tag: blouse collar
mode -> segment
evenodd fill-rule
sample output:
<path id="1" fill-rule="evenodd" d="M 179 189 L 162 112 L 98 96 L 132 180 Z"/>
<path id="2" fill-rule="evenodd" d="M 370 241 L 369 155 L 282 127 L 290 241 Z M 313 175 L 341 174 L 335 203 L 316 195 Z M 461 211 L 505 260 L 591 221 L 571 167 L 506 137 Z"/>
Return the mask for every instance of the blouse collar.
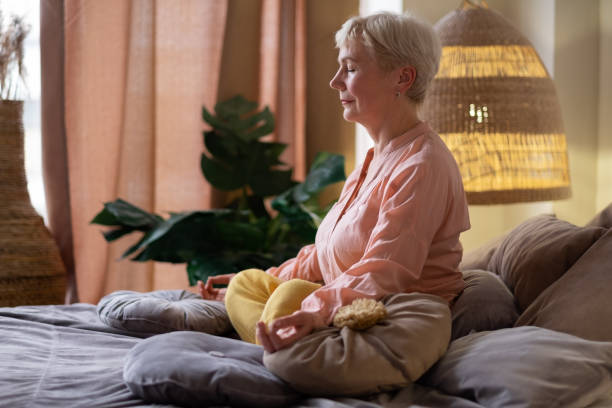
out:
<path id="1" fill-rule="evenodd" d="M 389 154 L 403 146 L 414 141 L 418 137 L 424 134 L 431 132 L 431 129 L 428 123 L 423 121 L 421 121 L 401 135 L 394 138 L 387 143 L 383 148 L 381 152 L 380 156 L 385 156 Z"/>

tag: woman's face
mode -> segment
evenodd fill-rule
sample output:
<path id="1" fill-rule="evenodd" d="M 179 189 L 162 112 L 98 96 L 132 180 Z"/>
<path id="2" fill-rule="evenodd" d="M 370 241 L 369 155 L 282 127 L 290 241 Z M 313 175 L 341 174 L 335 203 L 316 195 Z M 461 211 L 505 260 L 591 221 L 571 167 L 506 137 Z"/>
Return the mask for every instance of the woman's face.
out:
<path id="1" fill-rule="evenodd" d="M 397 82 L 394 76 L 394 71 L 386 72 L 382 70 L 363 44 L 358 41 L 351 41 L 340 48 L 338 59 L 340 67 L 330 82 L 330 86 L 339 91 L 339 96 L 344 109 L 343 116 L 345 120 L 359 123 L 367 127 L 377 127 L 384 119 L 389 110 L 396 101 L 396 90 Z"/>

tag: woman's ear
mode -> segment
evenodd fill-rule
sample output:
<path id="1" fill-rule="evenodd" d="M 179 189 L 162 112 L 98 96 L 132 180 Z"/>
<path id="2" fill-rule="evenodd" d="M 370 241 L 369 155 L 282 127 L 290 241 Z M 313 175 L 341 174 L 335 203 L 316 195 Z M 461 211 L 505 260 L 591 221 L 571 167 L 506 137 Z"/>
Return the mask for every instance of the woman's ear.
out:
<path id="1" fill-rule="evenodd" d="M 400 73 L 400 77 L 398 83 L 398 89 L 401 93 L 405 93 L 413 84 L 416 79 L 417 72 L 415 67 L 411 66 L 406 66 L 401 68 Z"/>

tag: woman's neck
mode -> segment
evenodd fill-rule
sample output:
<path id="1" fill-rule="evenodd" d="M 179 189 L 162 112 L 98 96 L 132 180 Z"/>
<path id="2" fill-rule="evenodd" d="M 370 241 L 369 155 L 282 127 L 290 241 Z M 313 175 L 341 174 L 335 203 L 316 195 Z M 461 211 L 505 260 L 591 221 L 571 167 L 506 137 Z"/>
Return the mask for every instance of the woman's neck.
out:
<path id="1" fill-rule="evenodd" d="M 374 142 L 374 155 L 377 156 L 391 140 L 404 134 L 421 122 L 416 111 L 417 109 L 410 105 L 410 109 L 399 110 L 395 112 L 390 112 L 384 120 L 376 127 L 364 125 L 369 135 Z"/>

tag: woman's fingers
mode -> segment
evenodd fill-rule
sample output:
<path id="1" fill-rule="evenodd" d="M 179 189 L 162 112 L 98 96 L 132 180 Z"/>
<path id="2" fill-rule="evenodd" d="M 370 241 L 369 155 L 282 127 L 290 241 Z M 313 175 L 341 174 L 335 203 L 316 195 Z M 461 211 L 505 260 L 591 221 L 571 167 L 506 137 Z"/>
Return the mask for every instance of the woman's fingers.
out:
<path id="1" fill-rule="evenodd" d="M 205 284 L 201 280 L 197 282 L 197 288 L 198 292 L 202 298 L 209 300 L 214 300 L 223 301 L 225 297 L 226 288 L 220 288 L 218 289 L 213 286 L 216 284 L 228 284 L 231 280 L 236 274 L 225 274 L 223 275 L 209 276 Z"/>
<path id="2" fill-rule="evenodd" d="M 272 353 L 284 348 L 293 342 L 288 342 L 276 332 L 268 329 L 265 323 L 260 321 L 256 326 L 256 335 L 260 343 L 267 352 Z"/>
<path id="3" fill-rule="evenodd" d="M 314 329 L 314 325 L 313 314 L 301 311 L 297 311 L 291 315 L 279 318 L 275 320 L 269 325 L 268 338 L 276 351 L 287 347 L 308 334 Z"/>
<path id="4" fill-rule="evenodd" d="M 266 351 L 272 353 L 287 347 L 294 343 L 298 340 L 309 334 L 314 328 L 314 315 L 310 313 L 301 311 L 297 311 L 291 315 L 279 318 L 271 322 L 269 326 L 262 322 L 258 322 L 256 326 L 256 335 L 259 341 Z"/>
<path id="5" fill-rule="evenodd" d="M 256 335 L 260 343 L 266 351 L 270 353 L 275 353 L 276 349 L 271 341 L 267 331 L 265 323 L 260 321 L 256 326 Z"/>
<path id="6" fill-rule="evenodd" d="M 309 314 L 305 313 L 301 311 L 297 311 L 290 315 L 279 318 L 273 321 L 270 326 L 270 329 L 275 332 L 282 329 L 286 327 L 294 326 L 296 327 L 301 326 L 308 325 L 309 321 Z"/>
<path id="7" fill-rule="evenodd" d="M 209 279 L 211 278 L 209 278 L 204 286 L 205 286 L 206 290 L 209 291 L 213 289 L 214 288 L 213 286 L 213 282 Z"/>
<path id="8" fill-rule="evenodd" d="M 210 283 L 211 287 L 214 284 L 228 284 L 231 280 L 236 274 L 223 274 L 221 275 L 209 276 L 206 283 L 208 286 Z"/>
<path id="9" fill-rule="evenodd" d="M 208 294 L 207 291 L 207 290 L 203 282 L 201 280 L 197 282 L 197 290 L 201 297 L 205 299 L 207 299 Z"/>
<path id="10" fill-rule="evenodd" d="M 216 300 L 223 301 L 225 296 L 226 288 L 220 289 L 216 289 L 211 285 L 205 284 L 201 281 L 197 281 L 197 290 L 200 295 L 203 299 L 210 300 Z"/>
<path id="11" fill-rule="evenodd" d="M 225 296 L 227 289 L 223 288 L 221 289 L 214 289 L 215 296 L 215 300 L 222 301 L 224 301 Z"/>
<path id="12" fill-rule="evenodd" d="M 285 345 L 283 339 L 281 338 L 276 330 L 269 330 L 267 334 L 269 340 L 273 347 L 275 352 L 276 351 L 282 349 Z"/>

